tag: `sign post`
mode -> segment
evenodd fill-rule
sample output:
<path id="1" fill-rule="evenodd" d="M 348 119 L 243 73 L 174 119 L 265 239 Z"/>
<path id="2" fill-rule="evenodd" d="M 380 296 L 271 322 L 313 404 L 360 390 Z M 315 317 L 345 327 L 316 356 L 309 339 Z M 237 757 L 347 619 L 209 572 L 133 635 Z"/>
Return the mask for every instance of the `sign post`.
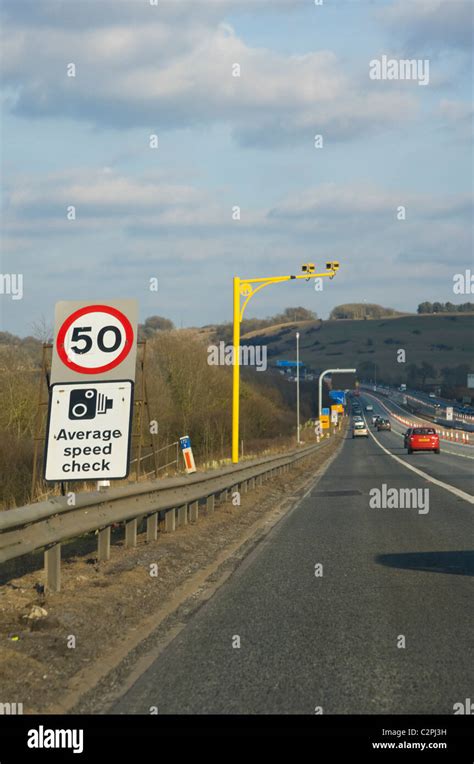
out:
<path id="1" fill-rule="evenodd" d="M 44 467 L 45 481 L 60 481 L 83 480 L 106 481 L 126 478 L 129 470 L 137 339 L 138 306 L 136 300 L 114 300 L 107 303 L 57 302 L 55 313 L 55 339 L 53 347 Z"/>
<path id="2" fill-rule="evenodd" d="M 132 381 L 54 384 L 51 389 L 49 406 L 45 461 L 45 477 L 46 481 L 104 480 L 125 478 L 128 474 L 130 450 L 130 438 L 132 411 L 133 385 Z"/>
<path id="3" fill-rule="evenodd" d="M 51 375 L 51 384 L 80 381 L 86 379 L 92 379 L 98 381 L 124 379 L 135 380 L 137 322 L 138 318 L 138 307 L 135 300 L 118 300 L 107 303 L 60 302 L 56 304 L 55 317 L 55 338 L 53 349 Z"/>
<path id="4" fill-rule="evenodd" d="M 193 454 L 190 440 L 189 436 L 180 437 L 179 441 L 182 452 L 185 465 L 185 469 L 187 474 L 196 472 L 196 468 Z"/>

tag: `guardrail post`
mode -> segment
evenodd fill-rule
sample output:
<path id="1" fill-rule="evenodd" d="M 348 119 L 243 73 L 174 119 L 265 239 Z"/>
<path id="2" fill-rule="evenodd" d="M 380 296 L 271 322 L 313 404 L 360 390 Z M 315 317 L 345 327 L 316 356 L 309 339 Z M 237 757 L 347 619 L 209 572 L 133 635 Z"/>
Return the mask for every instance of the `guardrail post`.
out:
<path id="1" fill-rule="evenodd" d="M 248 489 L 248 481 L 244 480 L 240 485 L 240 492 L 243 493 L 247 493 Z"/>
<path id="2" fill-rule="evenodd" d="M 61 572 L 60 568 L 61 558 L 61 544 L 59 543 L 44 551 L 45 578 L 46 580 L 46 589 L 51 592 L 59 592 L 61 587 Z"/>
<path id="3" fill-rule="evenodd" d="M 137 519 L 129 520 L 125 525 L 125 547 L 135 547 L 137 544 Z"/>
<path id="4" fill-rule="evenodd" d="M 219 496 L 219 500 L 220 502 L 224 502 L 227 501 L 227 490 L 225 490 L 221 492 Z"/>
<path id="5" fill-rule="evenodd" d="M 255 487 L 255 478 L 251 478 L 249 482 L 249 487 L 250 489 L 254 489 Z"/>
<path id="6" fill-rule="evenodd" d="M 177 525 L 180 526 L 186 525 L 188 521 L 187 513 L 188 505 L 184 504 L 177 509 Z"/>
<path id="7" fill-rule="evenodd" d="M 165 516 L 165 532 L 174 532 L 176 528 L 176 509 L 171 509 L 166 511 Z"/>
<path id="8" fill-rule="evenodd" d="M 214 512 L 215 506 L 215 497 L 216 496 L 212 495 L 207 497 L 206 506 L 208 512 Z"/>
<path id="9" fill-rule="evenodd" d="M 111 530 L 110 526 L 103 529 L 99 530 L 98 537 L 98 561 L 106 561 L 110 559 L 110 550 Z"/>
<path id="10" fill-rule="evenodd" d="M 193 501 L 189 506 L 189 518 L 190 522 L 197 522 L 198 520 L 198 501 Z"/>
<path id="11" fill-rule="evenodd" d="M 148 516 L 147 519 L 147 527 L 146 534 L 147 542 L 155 541 L 157 540 L 158 520 L 158 512 Z"/>
<path id="12" fill-rule="evenodd" d="M 263 477 L 262 475 L 258 475 L 256 479 L 257 486 L 261 486 L 263 482 Z"/>

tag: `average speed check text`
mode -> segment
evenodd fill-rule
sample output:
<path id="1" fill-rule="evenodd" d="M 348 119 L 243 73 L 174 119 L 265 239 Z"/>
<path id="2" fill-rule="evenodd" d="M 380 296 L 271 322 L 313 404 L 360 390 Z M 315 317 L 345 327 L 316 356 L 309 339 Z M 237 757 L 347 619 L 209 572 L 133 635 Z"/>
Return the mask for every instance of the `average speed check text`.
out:
<path id="1" fill-rule="evenodd" d="M 55 438 L 58 441 L 76 441 L 80 440 L 101 441 L 106 444 L 102 445 L 67 446 L 63 450 L 63 455 L 66 459 L 72 456 L 72 462 L 65 461 L 62 466 L 62 471 L 68 474 L 81 471 L 88 472 L 107 472 L 110 468 L 110 461 L 107 461 L 105 457 L 110 456 L 112 452 L 112 444 L 114 439 L 119 439 L 123 436 L 120 429 L 108 430 L 94 430 L 68 431 L 63 427 Z M 97 461 L 83 461 L 82 457 L 101 455 L 102 459 Z M 81 456 L 80 462 L 75 460 Z"/>

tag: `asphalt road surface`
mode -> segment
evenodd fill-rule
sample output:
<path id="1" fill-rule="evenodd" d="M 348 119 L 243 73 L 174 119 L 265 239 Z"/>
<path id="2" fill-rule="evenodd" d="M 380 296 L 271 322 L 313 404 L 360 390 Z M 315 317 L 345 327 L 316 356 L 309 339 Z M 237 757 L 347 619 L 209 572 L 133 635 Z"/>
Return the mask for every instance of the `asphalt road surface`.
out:
<path id="1" fill-rule="evenodd" d="M 388 401 L 379 402 L 374 396 L 363 396 L 363 405 L 370 402 L 373 406 L 373 412 L 363 412 L 369 422 L 372 416 L 377 414 L 391 420 L 392 432 L 382 431 L 378 432 L 369 425 L 372 432 L 382 445 L 407 463 L 446 483 L 472 494 L 474 486 L 474 447 L 444 440 L 441 440 L 441 455 L 436 455 L 419 452 L 409 455 L 404 447 L 403 434 L 408 427 L 387 414 L 387 409 L 410 419 L 410 415 Z M 439 431 L 443 428 L 428 422 L 419 421 L 419 426 L 433 427 Z"/>
<path id="2" fill-rule="evenodd" d="M 152 705 L 161 713 L 250 713 L 313 714 L 318 706 L 326 713 L 453 713 L 453 704 L 472 697 L 473 664 L 472 615 L 474 558 L 472 547 L 473 503 L 412 472 L 383 451 L 372 437 L 353 439 L 349 435 L 338 457 L 298 507 L 285 517 L 196 615 L 110 712 L 148 714 Z M 409 463 L 460 490 L 472 493 L 471 461 L 443 453 L 413 455 Z M 395 488 L 429 488 L 429 512 L 422 514 L 415 508 L 371 508 L 369 491 L 384 485 Z M 383 432 L 375 435 L 388 450 L 402 457 L 400 436 Z M 315 565 L 323 564 L 323 577 L 315 575 Z"/>

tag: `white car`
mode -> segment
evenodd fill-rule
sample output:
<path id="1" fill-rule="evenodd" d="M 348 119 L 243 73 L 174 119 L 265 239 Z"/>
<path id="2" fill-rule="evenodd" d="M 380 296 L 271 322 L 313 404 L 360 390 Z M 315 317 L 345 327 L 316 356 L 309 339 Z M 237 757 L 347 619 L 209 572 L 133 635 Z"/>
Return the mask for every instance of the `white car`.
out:
<path id="1" fill-rule="evenodd" d="M 358 437 L 368 437 L 368 431 L 366 423 L 363 421 L 355 421 L 353 427 L 353 431 L 352 436 L 353 438 Z"/>
<path id="2" fill-rule="evenodd" d="M 369 405 L 366 405 L 366 411 L 370 412 L 373 411 L 373 406 L 371 404 L 367 404 Z"/>

